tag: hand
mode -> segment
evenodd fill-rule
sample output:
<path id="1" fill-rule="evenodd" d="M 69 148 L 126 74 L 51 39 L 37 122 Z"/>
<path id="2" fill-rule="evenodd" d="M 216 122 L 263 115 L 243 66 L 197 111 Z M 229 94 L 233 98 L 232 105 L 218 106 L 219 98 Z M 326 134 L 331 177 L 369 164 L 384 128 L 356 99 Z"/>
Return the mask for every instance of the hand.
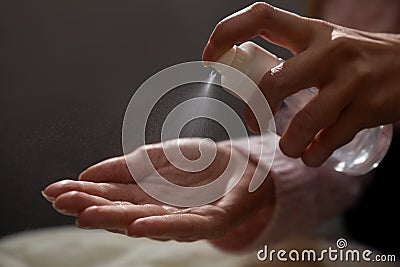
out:
<path id="1" fill-rule="evenodd" d="M 363 129 L 400 121 L 400 75 L 400 35 L 364 32 L 339 26 L 323 21 L 305 18 L 273 7 L 265 3 L 257 3 L 222 20 L 215 28 L 203 52 L 203 61 L 215 61 L 236 43 L 246 41 L 256 36 L 260 36 L 271 42 L 289 49 L 295 56 L 266 73 L 259 85 L 275 113 L 286 97 L 302 89 L 316 87 L 320 92 L 304 108 L 297 113 L 282 136 L 280 143 L 281 150 L 288 156 L 296 158 L 301 157 L 305 164 L 312 166 L 319 166 L 330 156 L 335 149 L 351 141 L 357 132 Z M 248 108 L 244 113 L 250 128 L 257 129 L 256 122 Z"/>
<path id="2" fill-rule="evenodd" d="M 50 185 L 44 190 L 44 196 L 53 203 L 54 208 L 62 214 L 76 216 L 78 226 L 85 228 L 100 228 L 137 237 L 146 237 L 162 240 L 174 239 L 181 241 L 190 241 L 202 239 L 215 239 L 214 244 L 227 249 L 233 249 L 234 245 L 229 241 L 235 236 L 239 236 L 241 240 L 234 242 L 241 246 L 257 237 L 257 233 L 263 229 L 259 224 L 267 224 L 274 205 L 274 195 L 272 182 L 267 179 L 256 192 L 248 193 L 248 187 L 256 166 L 252 160 L 248 162 L 242 178 L 234 188 L 228 194 L 216 201 L 207 205 L 189 208 L 179 208 L 162 203 L 143 192 L 132 177 L 128 169 L 126 160 L 135 166 L 143 166 L 143 160 L 136 151 L 126 156 L 115 158 L 104 161 L 89 168 L 80 175 L 79 181 L 67 180 L 57 182 Z M 196 186 L 206 184 L 214 180 L 225 169 L 230 156 L 238 155 L 231 151 L 231 146 L 224 143 L 217 143 L 217 153 L 212 165 L 204 170 L 194 174 L 179 170 L 170 163 L 165 156 L 162 144 L 144 146 L 138 149 L 146 152 L 157 170 L 163 177 L 176 184 L 187 186 Z M 192 160 L 199 157 L 199 139 L 180 139 L 179 147 L 185 157 Z M 163 146 L 177 145 L 177 142 L 170 141 Z M 242 234 L 245 227 L 248 234 Z M 264 217 L 255 217 L 262 214 Z"/>

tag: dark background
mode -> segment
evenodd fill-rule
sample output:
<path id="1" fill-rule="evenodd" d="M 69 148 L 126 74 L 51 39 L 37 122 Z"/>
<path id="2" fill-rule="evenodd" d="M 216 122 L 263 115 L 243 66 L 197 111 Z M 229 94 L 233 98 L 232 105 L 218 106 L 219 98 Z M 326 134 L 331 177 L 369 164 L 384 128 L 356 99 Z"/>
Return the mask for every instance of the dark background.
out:
<path id="1" fill-rule="evenodd" d="M 0 5 L 0 160 L 1 189 L 0 194 L 1 219 L 0 236 L 26 230 L 73 223 L 73 219 L 57 214 L 48 202 L 42 198 L 41 191 L 46 185 L 63 178 L 75 178 L 85 168 L 104 159 L 121 154 L 121 131 L 123 116 L 128 103 L 134 92 L 147 78 L 164 68 L 178 63 L 200 59 L 203 48 L 212 30 L 217 22 L 228 15 L 250 4 L 254 1 L 214 0 L 199 1 L 163 0 L 158 1 L 106 0 L 55 1 L 51 0 L 1 0 Z M 301 11 L 302 1 L 276 1 L 269 2 L 287 9 Z M 284 50 L 268 46 L 275 53 L 284 58 L 290 55 Z M 161 122 L 154 120 L 155 126 Z M 149 137 L 155 142 L 157 137 Z"/>

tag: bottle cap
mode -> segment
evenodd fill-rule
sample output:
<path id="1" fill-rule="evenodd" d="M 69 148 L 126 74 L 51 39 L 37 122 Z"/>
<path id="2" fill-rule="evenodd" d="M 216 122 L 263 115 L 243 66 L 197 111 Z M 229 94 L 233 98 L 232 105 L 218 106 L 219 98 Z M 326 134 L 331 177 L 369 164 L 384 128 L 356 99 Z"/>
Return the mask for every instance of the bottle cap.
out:
<path id="1" fill-rule="evenodd" d="M 244 73 L 246 73 L 247 64 L 249 63 L 250 57 L 250 56 L 247 51 L 246 51 L 239 47 L 235 45 L 233 47 L 220 57 L 216 62 L 221 63 L 232 67 Z"/>
<path id="2" fill-rule="evenodd" d="M 245 67 L 246 71 L 240 70 L 245 73 L 258 85 L 264 75 L 274 67 L 279 65 L 280 61 L 277 56 L 273 54 L 256 44 L 252 42 L 246 42 L 239 46 L 239 50 L 244 51 L 247 55 Z M 237 61 L 242 60 L 238 57 Z"/>

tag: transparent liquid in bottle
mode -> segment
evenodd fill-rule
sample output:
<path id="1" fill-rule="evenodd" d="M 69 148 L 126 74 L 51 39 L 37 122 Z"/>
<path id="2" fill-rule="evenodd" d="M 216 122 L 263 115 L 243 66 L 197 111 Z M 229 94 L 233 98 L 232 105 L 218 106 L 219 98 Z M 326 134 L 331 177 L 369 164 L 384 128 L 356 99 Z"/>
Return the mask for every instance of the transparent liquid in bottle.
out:
<path id="1" fill-rule="evenodd" d="M 349 175 L 362 175 L 367 173 L 377 167 L 386 154 L 391 142 L 393 133 L 393 129 L 392 125 L 383 125 L 377 127 L 363 130 L 358 133 L 351 142 L 337 149 L 325 163 L 331 165 L 336 171 L 348 174 Z M 277 133 L 281 136 L 295 114 L 312 98 L 318 93 L 318 90 L 314 88 L 302 90 L 297 93 L 286 98 L 282 105 L 280 110 L 276 113 L 275 118 Z"/>

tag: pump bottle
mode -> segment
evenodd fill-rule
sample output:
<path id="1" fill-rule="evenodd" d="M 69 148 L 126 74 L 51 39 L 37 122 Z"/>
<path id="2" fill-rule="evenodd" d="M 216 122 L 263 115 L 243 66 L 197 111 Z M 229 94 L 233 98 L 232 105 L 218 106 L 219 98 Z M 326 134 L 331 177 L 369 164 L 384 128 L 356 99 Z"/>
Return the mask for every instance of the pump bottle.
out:
<path id="1" fill-rule="evenodd" d="M 329 164 L 334 170 L 350 175 L 361 175 L 366 173 L 377 167 L 386 154 L 391 142 L 393 132 L 392 125 L 384 125 L 377 127 L 363 130 L 358 133 L 350 143 L 337 149 L 324 164 Z M 239 46 L 235 46 L 223 55 L 217 62 L 233 67 L 245 74 L 258 85 L 265 73 L 282 62 L 279 58 L 269 52 L 251 41 L 247 41 Z M 300 91 L 286 98 L 274 116 L 278 136 L 282 135 L 294 115 L 313 97 L 319 92 L 316 88 L 308 88 Z M 230 75 L 227 71 L 224 75 L 224 68 L 214 67 L 221 73 L 221 85 L 231 87 L 240 86 L 240 77 Z"/>

